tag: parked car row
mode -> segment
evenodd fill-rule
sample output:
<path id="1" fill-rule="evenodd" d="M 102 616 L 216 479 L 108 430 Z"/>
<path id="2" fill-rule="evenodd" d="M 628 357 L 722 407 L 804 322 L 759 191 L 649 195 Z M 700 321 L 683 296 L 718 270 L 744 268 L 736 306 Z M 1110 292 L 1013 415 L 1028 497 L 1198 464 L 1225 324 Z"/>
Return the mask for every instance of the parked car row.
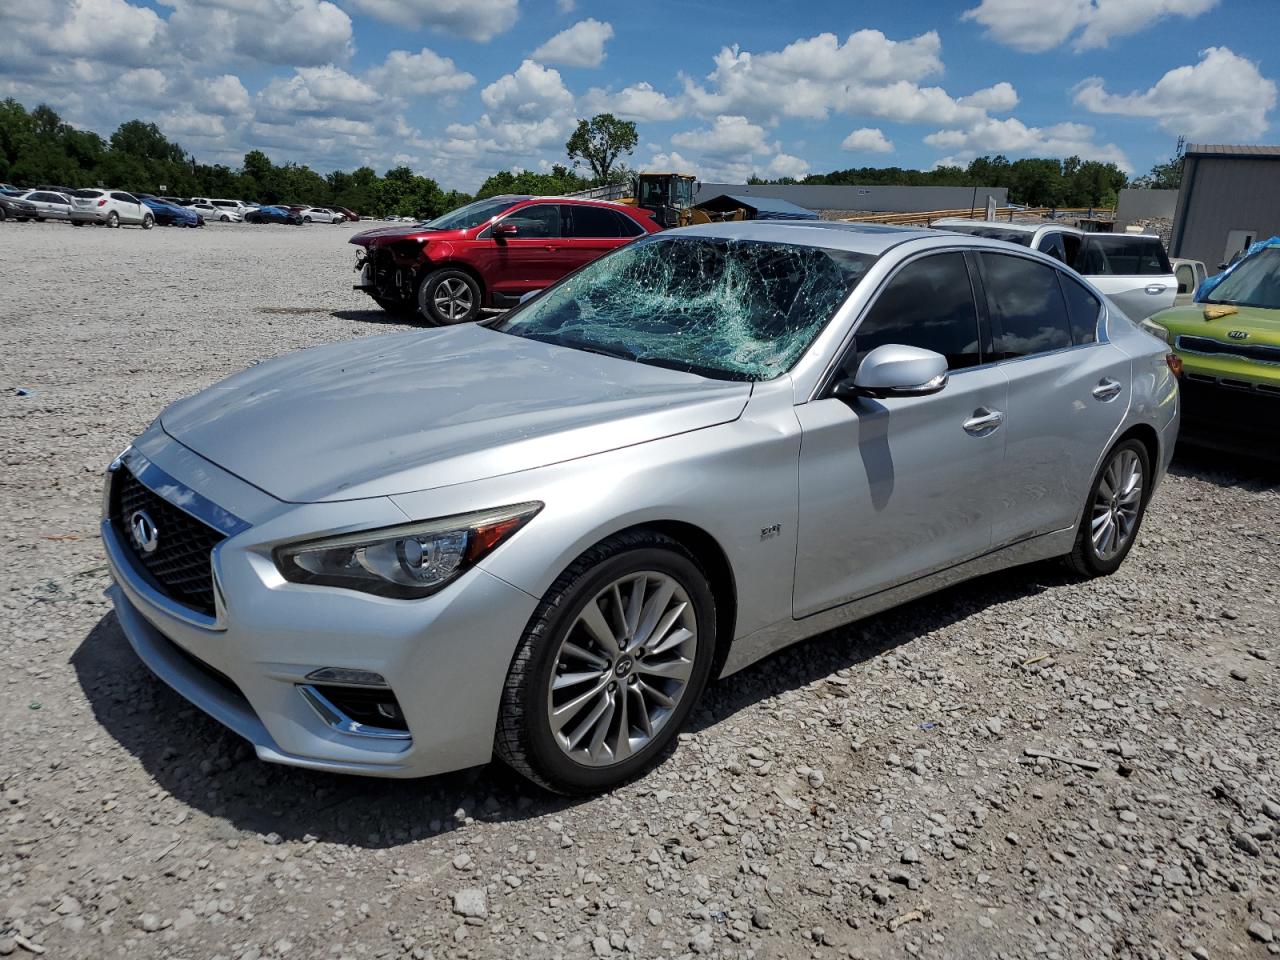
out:
<path id="1" fill-rule="evenodd" d="M 155 225 L 203 226 L 207 222 L 290 223 L 342 223 L 361 219 L 356 212 L 342 207 L 315 207 L 308 205 L 264 205 L 223 198 L 158 196 L 108 189 L 77 189 L 58 186 L 43 186 L 30 190 L 0 183 L 0 219 L 31 220 L 62 220 L 78 225 L 93 223 L 111 226 L 136 225 L 149 229 Z"/>

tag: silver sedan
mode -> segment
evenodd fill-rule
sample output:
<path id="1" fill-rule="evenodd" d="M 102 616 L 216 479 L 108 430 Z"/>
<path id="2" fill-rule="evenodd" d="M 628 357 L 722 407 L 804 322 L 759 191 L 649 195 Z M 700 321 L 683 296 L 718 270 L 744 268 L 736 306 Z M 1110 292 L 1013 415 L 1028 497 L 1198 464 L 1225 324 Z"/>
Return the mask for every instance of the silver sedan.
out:
<path id="1" fill-rule="evenodd" d="M 311 349 L 259 365 L 166 410 L 109 468 L 102 527 L 118 620 L 140 658 L 183 696 L 252 742 L 261 759 L 330 771 L 410 778 L 488 762 L 494 754 L 537 783 L 563 793 L 605 790 L 659 762 L 708 684 L 794 642 L 985 572 L 1058 556 L 1083 578 L 1111 573 L 1124 561 L 1173 450 L 1178 423 L 1177 361 L 1071 270 L 1042 254 L 975 237 L 905 229 L 752 222 L 691 227 L 646 237 L 590 264 L 503 316 L 475 325 L 371 338 Z"/>

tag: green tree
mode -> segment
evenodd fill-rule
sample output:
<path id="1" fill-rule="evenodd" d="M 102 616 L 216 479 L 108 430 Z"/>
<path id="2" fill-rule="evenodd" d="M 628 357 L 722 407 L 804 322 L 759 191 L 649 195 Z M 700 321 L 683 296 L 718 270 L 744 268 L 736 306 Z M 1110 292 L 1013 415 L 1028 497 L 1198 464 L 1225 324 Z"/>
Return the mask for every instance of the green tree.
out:
<path id="1" fill-rule="evenodd" d="M 582 161 L 589 166 L 596 181 L 600 183 L 612 182 L 611 177 L 617 162 L 622 155 L 630 155 L 639 141 L 635 122 L 622 120 L 609 113 L 602 113 L 588 120 L 582 119 L 566 143 L 567 154 L 576 167 Z"/>
<path id="2" fill-rule="evenodd" d="M 1179 189 L 1181 184 L 1183 169 L 1183 157 L 1181 153 L 1177 153 L 1166 162 L 1155 164 L 1148 173 L 1134 180 L 1134 186 L 1151 189 Z"/>

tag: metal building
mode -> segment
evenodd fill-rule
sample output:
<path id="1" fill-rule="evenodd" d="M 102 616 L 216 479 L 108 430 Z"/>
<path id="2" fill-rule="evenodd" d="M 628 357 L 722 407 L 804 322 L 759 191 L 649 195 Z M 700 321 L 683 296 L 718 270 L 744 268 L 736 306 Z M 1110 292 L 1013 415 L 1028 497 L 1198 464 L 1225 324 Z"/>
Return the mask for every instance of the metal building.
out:
<path id="1" fill-rule="evenodd" d="M 1211 273 L 1255 241 L 1280 234 L 1280 146 L 1190 145 L 1185 152 L 1182 179 L 1169 252 L 1171 256 L 1204 261 Z"/>
<path id="2" fill-rule="evenodd" d="M 939 210 L 969 209 L 982 217 L 990 197 L 998 208 L 1008 204 L 1008 188 L 998 187 L 880 186 L 789 184 L 731 184 L 704 182 L 699 184 L 694 198 L 695 204 L 723 194 L 741 198 L 756 197 L 771 197 L 787 201 L 811 210 L 857 213 L 881 212 L 908 213 Z"/>

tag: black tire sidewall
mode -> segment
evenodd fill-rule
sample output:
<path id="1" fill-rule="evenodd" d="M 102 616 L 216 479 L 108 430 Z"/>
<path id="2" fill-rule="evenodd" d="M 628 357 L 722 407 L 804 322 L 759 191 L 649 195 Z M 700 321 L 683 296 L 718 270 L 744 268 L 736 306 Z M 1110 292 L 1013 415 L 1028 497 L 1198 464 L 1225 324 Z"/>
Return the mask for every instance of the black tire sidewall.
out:
<path id="1" fill-rule="evenodd" d="M 417 304 L 419 313 L 430 323 L 437 326 L 452 326 L 472 322 L 479 319 L 481 311 L 482 292 L 475 278 L 463 270 L 452 268 L 442 268 L 425 275 L 418 288 Z M 447 279 L 462 279 L 472 291 L 473 303 L 472 308 L 468 315 L 460 319 L 453 319 L 442 317 L 436 312 L 434 304 L 434 291 L 438 285 Z"/>
<path id="2" fill-rule="evenodd" d="M 669 549 L 653 547 L 627 550 L 612 557 L 580 576 L 562 595 L 561 604 L 542 636 L 534 640 L 538 644 L 522 690 L 528 758 L 540 775 L 556 789 L 571 793 L 593 793 L 624 783 L 653 767 L 667 752 L 699 700 L 709 678 L 716 642 L 716 617 L 713 595 L 702 570 L 689 558 Z M 699 638 L 694 667 L 683 698 L 654 741 L 619 765 L 599 768 L 576 764 L 560 750 L 546 721 L 548 688 L 561 642 L 583 608 L 609 581 L 646 569 L 674 576 L 689 596 L 695 611 Z"/>
<path id="3" fill-rule="evenodd" d="M 145 215 L 141 225 L 144 230 L 151 229 L 155 224 L 154 218 L 150 215 Z"/>
<path id="4" fill-rule="evenodd" d="M 1102 576 L 1110 575 L 1119 568 L 1138 539 L 1151 491 L 1151 471 L 1150 456 L 1146 446 L 1136 439 L 1128 439 L 1114 446 L 1103 461 L 1090 489 L 1081 520 L 1079 547 L 1082 558 L 1092 574 Z M 1143 471 L 1143 488 L 1138 514 L 1133 531 L 1124 547 L 1114 556 L 1106 560 L 1099 557 L 1094 546 L 1091 534 L 1092 508 L 1105 473 L 1115 457 L 1125 450 L 1133 451 L 1137 456 Z"/>

